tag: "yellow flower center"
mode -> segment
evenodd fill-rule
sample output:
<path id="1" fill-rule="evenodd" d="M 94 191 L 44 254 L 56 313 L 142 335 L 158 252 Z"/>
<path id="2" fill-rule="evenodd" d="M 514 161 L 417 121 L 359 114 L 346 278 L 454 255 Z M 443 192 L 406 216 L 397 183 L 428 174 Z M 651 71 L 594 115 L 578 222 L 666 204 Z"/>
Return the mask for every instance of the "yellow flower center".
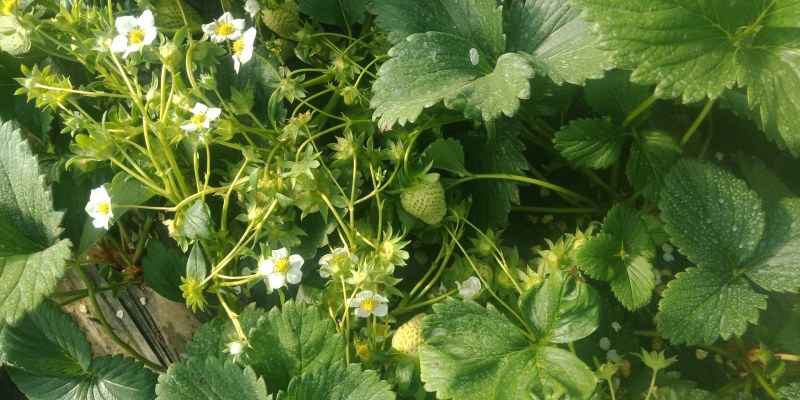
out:
<path id="1" fill-rule="evenodd" d="M 380 246 L 379 254 L 382 260 L 387 261 L 387 262 L 391 260 L 394 253 L 395 249 L 393 245 L 390 241 L 383 242 Z"/>
<path id="2" fill-rule="evenodd" d="M 283 258 L 276 261 L 275 266 L 275 272 L 280 273 L 278 274 L 286 275 L 290 269 L 291 265 L 288 259 L 287 258 Z"/>
<path id="3" fill-rule="evenodd" d="M 369 298 L 361 301 L 360 306 L 359 306 L 364 312 L 371 313 L 374 311 L 378 304 L 378 301 L 373 298 Z"/>
<path id="4" fill-rule="evenodd" d="M 199 127 L 203 125 L 203 124 L 206 120 L 206 114 L 202 113 L 198 113 L 200 114 L 195 114 L 191 117 L 190 122 Z"/>
<path id="5" fill-rule="evenodd" d="M 134 45 L 138 44 L 143 42 L 145 37 L 145 32 L 141 29 L 137 27 L 138 28 L 135 28 L 129 33 L 128 38 L 129 44 Z"/>
<path id="6" fill-rule="evenodd" d="M 233 25 L 229 23 L 219 23 L 217 26 L 216 30 L 216 34 L 222 36 L 227 36 L 231 34 L 235 31 L 235 29 Z"/>
<path id="7" fill-rule="evenodd" d="M 232 46 L 234 54 L 237 55 L 241 55 L 242 52 L 245 46 L 245 45 L 244 41 L 240 39 L 235 41 Z"/>
<path id="8" fill-rule="evenodd" d="M 99 204 L 97 208 L 98 212 L 104 215 L 108 215 L 110 211 L 110 204 L 107 202 L 103 202 Z"/>

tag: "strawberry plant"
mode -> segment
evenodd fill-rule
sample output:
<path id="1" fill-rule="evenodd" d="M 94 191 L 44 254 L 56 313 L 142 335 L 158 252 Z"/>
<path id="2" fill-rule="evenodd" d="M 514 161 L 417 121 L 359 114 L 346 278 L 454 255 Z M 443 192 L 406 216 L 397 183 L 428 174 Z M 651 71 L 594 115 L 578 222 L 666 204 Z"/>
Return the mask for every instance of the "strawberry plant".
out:
<path id="1" fill-rule="evenodd" d="M 242 399 L 400 398 L 483 399 L 800 399 L 800 186 L 796 172 L 800 164 L 800 3 L 795 1 L 557 0 L 225 0 L 220 2 L 143 0 L 3 0 L 0 9 L 0 367 L 14 385 L 7 394 L 35 399 Z M 104 309 L 100 301 L 128 298 L 135 289 L 157 294 L 204 323 L 166 355 L 134 346 L 112 322 L 133 318 L 169 328 L 182 322 L 139 300 L 147 315 Z M 80 290 L 64 290 L 70 280 L 83 282 Z M 120 349 L 110 352 L 96 332 Z"/>

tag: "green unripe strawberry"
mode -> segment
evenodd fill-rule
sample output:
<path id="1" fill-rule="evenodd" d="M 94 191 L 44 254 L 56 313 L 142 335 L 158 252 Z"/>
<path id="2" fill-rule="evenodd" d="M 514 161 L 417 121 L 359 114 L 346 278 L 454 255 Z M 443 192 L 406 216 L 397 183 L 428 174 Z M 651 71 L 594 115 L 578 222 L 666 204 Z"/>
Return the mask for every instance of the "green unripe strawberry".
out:
<path id="1" fill-rule="evenodd" d="M 485 280 L 487 284 L 492 284 L 494 277 L 494 273 L 492 267 L 486 263 L 482 261 L 478 260 L 473 260 L 476 268 L 480 276 Z"/>
<path id="2" fill-rule="evenodd" d="M 297 4 L 294 0 L 287 0 L 287 1 L 274 7 L 269 7 L 262 11 L 262 20 L 267 27 L 282 37 L 290 37 L 300 28 L 299 19 L 299 12 Z"/>
<path id="3" fill-rule="evenodd" d="M 392 338 L 392 342 L 391 347 L 396 350 L 413 357 L 418 357 L 418 353 L 417 351 L 420 344 L 424 343 L 424 340 L 422 336 L 422 320 L 426 315 L 424 312 L 416 315 L 397 329 Z"/>
<path id="4" fill-rule="evenodd" d="M 192 7 L 184 0 L 157 0 L 154 5 L 155 7 L 155 23 L 159 30 L 172 31 L 182 28 L 185 24 L 181 12 L 181 8 L 186 16 L 190 31 L 194 32 L 200 30 L 200 25 L 202 20 L 198 11 Z"/>
<path id="5" fill-rule="evenodd" d="M 438 181 L 434 182 L 422 181 L 401 193 L 401 205 L 406 212 L 428 224 L 433 225 L 439 223 L 445 215 L 447 211 L 443 185 Z"/>

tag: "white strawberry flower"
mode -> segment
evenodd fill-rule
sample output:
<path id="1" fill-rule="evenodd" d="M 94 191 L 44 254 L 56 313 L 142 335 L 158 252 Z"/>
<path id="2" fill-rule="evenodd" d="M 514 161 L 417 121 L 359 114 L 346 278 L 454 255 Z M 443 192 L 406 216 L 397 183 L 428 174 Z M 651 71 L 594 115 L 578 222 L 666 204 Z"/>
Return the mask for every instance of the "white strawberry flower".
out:
<path id="1" fill-rule="evenodd" d="M 111 204 L 111 199 L 108 193 L 104 187 L 101 186 L 91 191 L 89 200 L 85 208 L 85 210 L 93 220 L 92 223 L 95 228 L 100 228 L 109 229 L 110 221 L 113 216 Z"/>
<path id="2" fill-rule="evenodd" d="M 286 248 L 271 251 L 271 256 L 260 261 L 258 267 L 258 273 L 267 279 L 271 288 L 276 289 L 287 286 L 287 282 L 290 284 L 296 284 L 300 282 L 302 278 L 302 273 L 301 268 L 305 260 L 300 255 L 294 254 L 290 255 Z"/>
<path id="3" fill-rule="evenodd" d="M 480 279 L 474 276 L 472 276 L 466 280 L 462 283 L 456 282 L 460 296 L 466 300 L 473 299 L 481 290 L 482 285 Z"/>
<path id="4" fill-rule="evenodd" d="M 220 43 L 226 40 L 236 40 L 240 38 L 244 29 L 245 23 L 245 19 L 235 19 L 230 12 L 225 12 L 219 19 L 211 23 L 202 25 L 202 29 L 205 33 L 210 35 L 211 41 L 216 43 Z"/>
<path id="5" fill-rule="evenodd" d="M 372 315 L 379 317 L 383 317 L 387 315 L 388 311 L 388 299 L 369 290 L 365 290 L 358 293 L 349 305 L 351 308 L 355 308 L 354 313 L 357 317 L 366 318 Z"/>
<path id="6" fill-rule="evenodd" d="M 117 53 L 124 52 L 122 57 L 125 58 L 132 52 L 140 51 L 145 46 L 151 44 L 157 35 L 157 30 L 154 24 L 154 18 L 151 10 L 145 10 L 139 17 L 129 16 L 124 16 L 120 17 L 115 20 L 115 26 L 118 34 L 113 40 L 111 44 L 111 51 Z"/>
<path id="7" fill-rule="evenodd" d="M 248 12 L 251 17 L 251 18 L 255 19 L 256 16 L 260 13 L 261 9 L 260 3 L 256 0 L 247 0 L 245 3 L 244 8 L 246 12 Z"/>
<path id="8" fill-rule="evenodd" d="M 218 118 L 221 113 L 221 109 L 217 108 L 210 108 L 204 104 L 197 102 L 192 111 L 193 115 L 187 124 L 181 125 L 182 129 L 188 132 L 193 132 L 199 129 L 208 129 L 211 122 Z"/>
<path id="9" fill-rule="evenodd" d="M 241 38 L 236 40 L 232 45 L 234 68 L 237 74 L 239 72 L 240 66 L 248 62 L 252 58 L 253 50 L 253 45 L 257 31 L 252 27 L 245 31 Z"/>

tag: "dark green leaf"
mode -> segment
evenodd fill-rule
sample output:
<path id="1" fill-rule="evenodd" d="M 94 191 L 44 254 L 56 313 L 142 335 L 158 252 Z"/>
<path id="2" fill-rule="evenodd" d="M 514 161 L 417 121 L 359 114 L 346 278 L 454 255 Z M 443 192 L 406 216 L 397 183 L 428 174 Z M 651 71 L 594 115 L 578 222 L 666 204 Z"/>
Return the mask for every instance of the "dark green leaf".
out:
<path id="1" fill-rule="evenodd" d="M 633 254 L 629 255 L 624 253 L 622 239 L 605 233 L 601 233 L 596 236 L 591 237 L 579 248 L 576 254 L 576 260 L 578 265 L 581 270 L 596 280 L 610 281 L 620 276 L 624 275 L 627 268 L 626 260 L 629 262 L 638 255 Z"/>
<path id="2" fill-rule="evenodd" d="M 597 329 L 599 321 L 600 305 L 599 295 L 594 288 L 583 282 L 578 282 L 570 273 L 563 271 L 554 271 L 543 282 L 529 289 L 520 296 L 519 306 L 524 318 L 538 340 L 556 343 L 566 343 L 575 341 L 587 336 Z"/>
<path id="3" fill-rule="evenodd" d="M 649 86 L 639 85 L 630 82 L 630 71 L 614 70 L 606 73 L 603 79 L 587 81 L 584 90 L 584 94 L 587 104 L 598 114 L 611 117 L 614 123 L 620 125 L 631 113 L 638 106 L 650 97 L 652 90 Z M 643 121 L 649 114 L 649 109 L 636 118 Z"/>
<path id="4" fill-rule="evenodd" d="M 474 53 L 480 58 L 474 64 L 471 56 L 478 45 L 469 40 L 449 33 L 429 32 L 411 35 L 388 52 L 393 57 L 382 65 L 377 79 L 373 86 L 374 95 L 370 104 L 375 110 L 373 116 L 382 130 L 390 129 L 396 121 L 400 125 L 415 121 L 423 109 L 443 101 L 450 109 L 463 110 L 467 117 L 488 120 L 497 118 L 500 114 L 513 115 L 519 105 L 519 99 L 527 98 L 530 93 L 529 79 L 535 74 L 525 57 L 512 53 L 503 54 L 492 64 L 493 59 L 488 60 L 485 52 Z"/>
<path id="5" fill-rule="evenodd" d="M 504 53 L 505 45 L 502 23 L 502 10 L 494 0 L 461 0 L 457 1 L 429 0 L 409 0 L 400 2 L 392 0 L 373 0 L 370 6 L 370 11 L 377 15 L 376 25 L 389 33 L 389 39 L 395 43 L 399 43 L 410 35 L 416 33 L 439 32 L 452 34 L 465 40 L 484 53 L 494 58 Z"/>
<path id="6" fill-rule="evenodd" d="M 641 191 L 643 196 L 650 201 L 658 201 L 660 192 L 663 186 L 665 177 L 670 168 L 681 158 L 681 147 L 672 135 L 657 131 L 645 131 L 635 135 L 626 169 L 627 175 L 634 189 Z"/>
<path id="7" fill-rule="evenodd" d="M 238 338 L 234 325 L 226 315 L 221 315 L 213 320 L 203 325 L 194 335 L 186 347 L 186 352 L 189 357 L 199 358 L 204 359 L 210 357 L 224 357 L 229 356 L 228 345 Z M 254 302 L 247 306 L 239 313 L 238 320 L 244 332 L 251 332 L 258 324 L 262 317 L 266 316 L 264 310 L 255 306 Z M 246 347 L 244 352 L 252 351 L 252 349 Z"/>
<path id="8" fill-rule="evenodd" d="M 778 390 L 778 394 L 780 395 L 782 399 L 793 399 L 800 398 L 800 382 L 793 382 L 783 386 Z"/>
<path id="9" fill-rule="evenodd" d="M 800 198 L 788 198 L 767 209 L 764 235 L 760 242 L 753 261 L 747 264 L 754 265 L 746 269 L 745 275 L 758 285 L 767 290 L 785 292 L 797 292 L 800 288 L 800 269 L 797 264 L 800 259 Z"/>
<path id="10" fill-rule="evenodd" d="M 189 257 L 186 263 L 186 272 L 185 277 L 194 276 L 197 280 L 201 281 L 206 278 L 209 267 L 204 254 L 202 247 L 199 243 L 195 243 L 190 251 Z"/>
<path id="11" fill-rule="evenodd" d="M 343 361 L 337 361 L 332 366 L 319 368 L 292 379 L 285 394 L 280 393 L 277 399 L 293 400 L 320 399 L 334 400 L 338 399 L 345 400 L 387 400 L 396 398 L 395 393 L 390 390 L 391 386 L 386 381 L 382 381 L 377 373 L 371 370 L 362 371 L 358 364 L 351 364 L 345 367 Z"/>
<path id="12" fill-rule="evenodd" d="M 44 187 L 42 178 L 38 175 L 38 165 L 27 144 L 22 139 L 19 131 L 9 121 L 0 125 L 0 296 L 3 300 L 0 306 L 0 319 L 11 323 L 40 304 L 44 296 L 52 292 L 58 279 L 64 274 L 66 259 L 70 257 L 70 240 L 58 241 L 62 213 L 53 211 L 51 195 Z"/>
<path id="13" fill-rule="evenodd" d="M 242 368 L 231 359 L 212 357 L 203 358 L 191 357 L 184 362 L 172 364 L 166 373 L 159 376 L 156 392 L 158 399 L 169 400 L 194 400 L 198 399 L 241 400 L 263 400 L 273 398 L 268 395 L 263 378 L 258 378 L 255 372 L 249 367 Z"/>
<path id="14" fill-rule="evenodd" d="M 145 284 L 154 290 L 162 296 L 173 301 L 183 303 L 184 299 L 182 293 L 179 287 L 181 284 L 181 277 L 185 274 L 187 263 L 187 259 L 174 248 L 168 248 L 157 240 L 149 240 L 146 248 L 147 252 L 142 261 L 143 277 Z"/>
<path id="15" fill-rule="evenodd" d="M 301 0 L 297 2 L 299 10 L 313 19 L 318 22 L 344 27 L 352 26 L 361 16 L 365 11 L 369 0 Z"/>
<path id="16" fill-rule="evenodd" d="M 435 314 L 425 317 L 423 333 L 426 343 L 420 346 L 421 375 L 427 391 L 436 391 L 438 398 L 478 399 L 500 398 L 508 399 L 560 397 L 581 399 L 589 397 L 595 388 L 594 375 L 582 361 L 567 351 L 549 346 L 533 347 L 530 342 L 518 329 L 491 305 L 485 308 L 473 302 L 449 299 L 434 305 Z"/>
<path id="17" fill-rule="evenodd" d="M 655 284 L 655 277 L 653 271 L 653 265 L 643 257 L 637 256 L 626 261 L 625 273 L 619 275 L 611 280 L 611 287 L 616 297 L 627 309 L 632 311 L 646 305 L 650 302 Z"/>
<path id="18" fill-rule="evenodd" d="M 662 211 L 661 217 L 665 224 L 664 228 L 671 236 L 673 242 L 687 258 L 700 266 L 731 269 L 739 266 L 753 254 L 764 230 L 764 214 L 760 201 L 755 193 L 750 190 L 744 182 L 709 162 L 687 159 L 678 162 L 667 175 L 661 195 L 660 207 Z"/>
<path id="19" fill-rule="evenodd" d="M 180 229 L 181 235 L 190 240 L 199 239 L 210 239 L 212 236 L 213 223 L 211 219 L 210 212 L 207 205 L 200 200 L 198 200 L 185 211 L 183 223 Z"/>
<path id="20" fill-rule="evenodd" d="M 31 399 L 91 399 L 148 400 L 153 398 L 156 375 L 131 359 L 120 356 L 105 356 L 92 360 L 90 345 L 74 321 L 51 303 L 46 301 L 37 309 L 29 313 L 14 326 L 7 326 L 0 335 L 0 346 L 11 366 L 8 370 L 9 374 L 20 389 Z"/>
<path id="21" fill-rule="evenodd" d="M 559 84 L 565 81 L 574 84 L 582 85 L 587 78 L 591 79 L 603 77 L 604 70 L 611 68 L 610 54 L 595 47 L 596 38 L 590 31 L 590 25 L 580 18 L 580 9 L 572 7 L 569 2 L 558 0 L 529 0 L 512 2 L 504 28 L 507 36 L 507 52 L 523 52 L 531 55 L 531 61 L 537 70 Z"/>
<path id="22" fill-rule="evenodd" d="M 619 160 L 622 149 L 628 139 L 626 134 L 613 124 L 603 119 L 579 119 L 570 121 L 569 125 L 564 127 L 556 134 L 554 139 L 555 147 L 566 159 L 578 166 L 598 169 L 607 167 Z"/>
<path id="23" fill-rule="evenodd" d="M 253 367 L 258 374 L 264 377 L 271 391 L 283 390 L 287 388 L 292 377 L 320 368 L 329 367 L 333 361 L 344 358 L 344 342 L 342 337 L 337 334 L 332 320 L 321 315 L 317 308 L 287 302 L 282 309 L 274 308 L 267 314 L 249 334 L 251 348 L 244 353 L 243 361 Z"/>
<path id="24" fill-rule="evenodd" d="M 772 169 L 768 168 L 762 160 L 755 157 L 749 157 L 742 154 L 736 154 L 733 157 L 746 182 L 758 195 L 761 199 L 767 210 L 783 198 L 796 196 L 787 186 L 785 181 L 780 178 Z"/>
<path id="25" fill-rule="evenodd" d="M 674 344 L 684 343 L 690 345 L 702 343 L 713 343 L 720 338 L 727 340 L 733 336 L 741 336 L 745 332 L 748 323 L 757 323 L 760 309 L 765 309 L 767 296 L 755 292 L 750 283 L 741 277 L 736 278 L 723 270 L 692 267 L 676 275 L 676 279 L 670 281 L 659 305 L 659 312 L 656 317 L 658 324 L 658 330 Z"/>
<path id="26" fill-rule="evenodd" d="M 439 169 L 448 171 L 456 174 L 462 176 L 468 173 L 464 164 L 464 151 L 461 143 L 457 140 L 449 138 L 445 139 L 440 138 L 429 145 L 424 154 L 424 158 L 423 165 L 432 163 L 434 169 Z"/>
<path id="27" fill-rule="evenodd" d="M 602 229 L 603 233 L 609 234 L 621 240 L 622 244 L 622 248 L 626 254 L 641 255 L 652 255 L 654 251 L 652 242 L 648 234 L 646 225 L 640 214 L 633 208 L 623 203 L 618 203 L 609 211 L 603 222 Z"/>

